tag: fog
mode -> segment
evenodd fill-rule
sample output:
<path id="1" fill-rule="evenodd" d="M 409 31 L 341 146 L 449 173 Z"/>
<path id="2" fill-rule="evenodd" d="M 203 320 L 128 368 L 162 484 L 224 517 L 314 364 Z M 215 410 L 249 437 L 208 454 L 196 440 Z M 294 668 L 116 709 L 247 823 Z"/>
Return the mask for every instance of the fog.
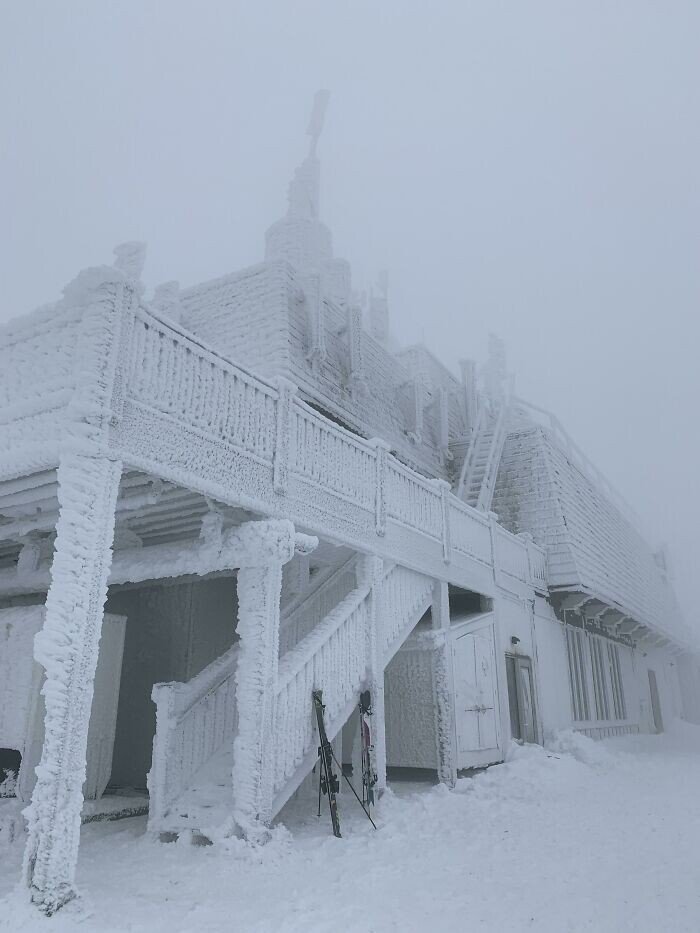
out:
<path id="1" fill-rule="evenodd" d="M 688 617 L 694 616 L 692 581 L 698 559 L 698 361 L 700 290 L 700 6 L 695 1 L 657 2 L 336 2 L 44 2 L 0 3 L 0 109 L 5 140 L 0 155 L 2 321 L 53 299 L 82 266 L 111 261 L 113 244 L 129 238 L 148 241 L 147 285 L 178 278 L 183 287 L 261 260 L 265 228 L 285 211 L 287 181 L 307 148 L 306 126 L 315 89 L 330 88 L 330 104 L 318 151 L 323 165 L 322 216 L 334 232 L 336 254 L 352 262 L 355 288 L 367 288 L 381 268 L 389 269 L 392 327 L 401 344 L 422 341 L 452 367 L 463 356 L 484 357 L 489 330 L 506 338 L 519 394 L 556 412 L 570 432 L 643 517 L 655 544 L 665 540 Z"/>

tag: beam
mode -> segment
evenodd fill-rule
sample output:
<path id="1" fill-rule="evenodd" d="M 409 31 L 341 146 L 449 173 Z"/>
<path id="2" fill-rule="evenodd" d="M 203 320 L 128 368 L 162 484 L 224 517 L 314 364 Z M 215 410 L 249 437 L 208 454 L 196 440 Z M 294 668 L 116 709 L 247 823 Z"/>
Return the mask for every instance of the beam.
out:
<path id="1" fill-rule="evenodd" d="M 144 582 L 150 580 L 188 575 L 200 576 L 214 572 L 235 569 L 246 565 L 251 545 L 250 532 L 243 531 L 249 525 L 244 525 L 224 533 L 219 541 L 215 542 L 199 539 L 191 543 L 173 543 L 126 549 L 114 553 L 108 580 L 109 585 Z M 0 571 L 0 595 L 9 596 L 40 593 L 48 590 L 51 579 L 51 562 L 43 562 L 36 570 L 28 571 L 20 578 L 15 569 Z M 307 554 L 312 552 L 318 539 L 296 532 L 294 540 L 295 553 Z M 278 519 L 269 523 L 275 525 L 290 524 Z"/>
<path id="2" fill-rule="evenodd" d="M 578 611 L 593 598 L 586 593 L 567 593 L 561 600 L 559 604 L 560 611 Z"/>

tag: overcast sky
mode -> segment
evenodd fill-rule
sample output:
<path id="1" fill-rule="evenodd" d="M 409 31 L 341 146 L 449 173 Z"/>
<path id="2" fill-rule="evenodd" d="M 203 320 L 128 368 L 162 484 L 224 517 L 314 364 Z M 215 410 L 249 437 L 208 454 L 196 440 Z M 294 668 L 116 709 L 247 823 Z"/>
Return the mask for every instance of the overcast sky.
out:
<path id="1" fill-rule="evenodd" d="M 421 340 L 453 367 L 461 356 L 483 357 L 490 329 L 506 338 L 520 394 L 552 410 L 671 550 L 679 585 L 689 616 L 698 563 L 700 346 L 700 2 L 631 0 L 431 2 L 268 2 L 0 0 L 0 117 L 5 139 L 0 154 L 0 320 L 54 299 L 82 266 L 112 261 L 112 246 L 128 238 L 149 243 L 146 283 L 177 279 L 185 286 L 261 260 L 264 231 L 285 209 L 286 184 L 307 148 L 306 127 L 314 91 L 325 86 L 333 94 L 319 150 L 323 170 L 322 215 L 334 232 L 336 252 L 352 262 L 356 288 L 364 288 L 385 266 L 389 271 L 393 330 L 403 344 Z"/>

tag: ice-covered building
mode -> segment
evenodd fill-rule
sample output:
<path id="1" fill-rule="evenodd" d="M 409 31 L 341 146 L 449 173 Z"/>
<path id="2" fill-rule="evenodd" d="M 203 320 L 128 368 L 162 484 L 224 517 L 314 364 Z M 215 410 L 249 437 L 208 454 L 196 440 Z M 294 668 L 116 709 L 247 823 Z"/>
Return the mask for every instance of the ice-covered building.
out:
<path id="1" fill-rule="evenodd" d="M 700 721 L 697 656 L 700 639 L 681 619 L 663 559 L 640 536 L 625 507 L 554 419 L 513 396 L 498 340 L 483 371 L 466 361 L 458 379 L 422 346 L 399 350 L 391 341 L 387 279 L 381 275 L 365 308 L 352 290 L 349 263 L 334 256 L 330 232 L 320 219 L 318 141 L 323 100 L 310 126 L 311 149 L 290 184 L 288 213 L 267 232 L 263 263 L 186 290 L 167 282 L 148 300 L 139 281 L 145 252 L 139 244 L 124 244 L 114 265 L 84 270 L 65 288 L 62 299 L 0 330 L 0 752 L 0 836 L 27 830 L 25 880 L 35 903 L 49 913 L 72 897 L 81 820 L 149 811 L 149 828 L 164 839 L 186 832 L 213 840 L 235 831 L 257 842 L 293 795 L 301 793 L 318 757 L 311 690 L 322 689 L 328 730 L 344 763 L 357 759 L 357 697 L 369 687 L 379 791 L 392 768 L 430 769 L 451 785 L 459 771 L 501 761 L 511 738 L 537 743 L 554 730 L 570 726 L 595 736 L 659 729 L 674 715 Z"/>

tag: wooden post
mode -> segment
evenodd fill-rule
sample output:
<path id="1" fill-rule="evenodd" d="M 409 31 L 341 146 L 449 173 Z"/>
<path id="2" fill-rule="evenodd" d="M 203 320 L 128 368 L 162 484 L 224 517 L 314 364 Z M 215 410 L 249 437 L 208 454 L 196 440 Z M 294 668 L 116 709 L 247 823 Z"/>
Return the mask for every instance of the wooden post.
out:
<path id="1" fill-rule="evenodd" d="M 434 482 L 438 488 L 441 500 L 441 516 L 443 559 L 446 564 L 451 562 L 451 543 L 450 520 L 450 506 L 449 497 L 451 490 L 449 482 L 437 478 Z"/>
<path id="2" fill-rule="evenodd" d="M 432 625 L 436 640 L 433 656 L 433 685 L 437 748 L 438 774 L 440 782 L 454 788 L 457 778 L 455 713 L 454 708 L 454 680 L 451 653 L 449 604 L 448 583 L 436 581 L 434 585 L 432 607 Z"/>
<path id="3" fill-rule="evenodd" d="M 282 566 L 294 555 L 295 537 L 293 523 L 285 521 L 261 521 L 244 524 L 239 533 L 243 551 L 237 579 L 239 654 L 236 676 L 236 698 L 239 724 L 234 743 L 233 782 L 233 815 L 236 825 L 251 842 L 263 842 L 269 834 L 274 792 L 274 767 L 275 711 L 279 648 L 279 631 Z"/>
<path id="4" fill-rule="evenodd" d="M 24 876 L 31 893 L 31 900 L 49 916 L 75 896 L 74 880 L 77 860 L 83 800 L 82 786 L 85 779 L 87 739 L 108 575 L 111 565 L 115 507 L 122 464 L 102 457 L 72 454 L 63 458 L 58 470 L 60 508 L 51 583 L 47 596 L 44 627 L 35 640 L 35 658 L 46 668 L 45 697 L 45 738 L 37 780 L 28 814 L 28 838 L 25 853 Z"/>
<path id="5" fill-rule="evenodd" d="M 386 490 L 387 482 L 389 445 L 381 439 L 373 438 L 368 442 L 375 449 L 376 465 L 375 517 L 375 527 L 377 535 L 384 536 L 386 532 L 387 513 Z"/>
<path id="6" fill-rule="evenodd" d="M 273 487 L 276 494 L 283 494 L 287 493 L 291 447 L 293 440 L 293 403 L 298 387 L 284 377 L 277 378 L 278 396 L 276 411 L 276 437 L 273 464 Z"/>
<path id="7" fill-rule="evenodd" d="M 379 797 L 386 788 L 386 755 L 384 661 L 381 651 L 380 632 L 383 620 L 379 617 L 379 598 L 383 572 L 383 562 L 381 558 L 369 555 L 360 562 L 358 573 L 359 580 L 370 585 L 371 589 L 367 636 L 368 678 L 368 687 L 371 696 L 372 714 L 372 737 L 377 775 L 376 791 Z"/>

